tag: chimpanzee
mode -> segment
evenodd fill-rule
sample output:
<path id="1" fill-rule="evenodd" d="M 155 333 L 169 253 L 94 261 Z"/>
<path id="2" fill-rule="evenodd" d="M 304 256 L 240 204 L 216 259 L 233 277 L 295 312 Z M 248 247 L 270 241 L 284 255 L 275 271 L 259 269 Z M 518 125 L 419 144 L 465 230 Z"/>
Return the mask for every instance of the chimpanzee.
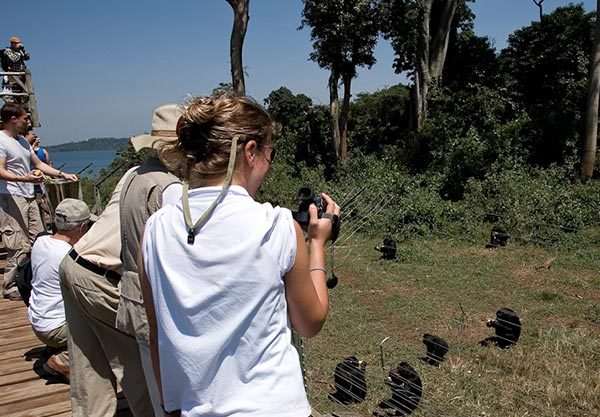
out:
<path id="1" fill-rule="evenodd" d="M 426 347 L 426 357 L 422 358 L 425 362 L 433 366 L 437 366 L 445 360 L 444 355 L 448 352 L 449 348 L 448 343 L 443 339 L 437 336 L 427 333 L 425 333 L 422 340 Z"/>
<path id="2" fill-rule="evenodd" d="M 383 245 L 374 248 L 382 253 L 381 259 L 388 260 L 394 260 L 396 257 L 396 242 L 392 239 L 388 237 L 383 239 Z"/>
<path id="3" fill-rule="evenodd" d="M 334 373 L 334 384 L 336 392 L 330 395 L 330 399 L 343 404 L 360 403 L 364 401 L 366 394 L 367 388 L 365 372 L 366 370 L 366 363 L 358 360 L 355 356 L 349 356 L 336 365 Z"/>
<path id="4" fill-rule="evenodd" d="M 486 346 L 493 344 L 503 349 L 508 348 L 516 344 L 520 336 L 521 330 L 521 323 L 519 317 L 511 308 L 503 307 L 496 311 L 496 319 L 487 321 L 486 326 L 495 328 L 496 335 L 485 339 L 480 342 L 481 346 Z"/>
<path id="5" fill-rule="evenodd" d="M 490 243 L 486 245 L 486 248 L 490 248 L 505 247 L 510 236 L 505 229 L 497 226 L 493 226 L 491 230 L 490 237 Z"/>
<path id="6" fill-rule="evenodd" d="M 382 400 L 379 404 L 379 408 L 389 409 L 393 409 L 394 413 L 390 415 L 401 416 L 408 416 L 417 408 L 422 396 L 422 383 L 420 378 L 414 368 L 408 362 L 401 362 L 397 368 L 389 372 L 389 378 L 384 383 L 391 387 L 392 395 L 391 399 Z"/>

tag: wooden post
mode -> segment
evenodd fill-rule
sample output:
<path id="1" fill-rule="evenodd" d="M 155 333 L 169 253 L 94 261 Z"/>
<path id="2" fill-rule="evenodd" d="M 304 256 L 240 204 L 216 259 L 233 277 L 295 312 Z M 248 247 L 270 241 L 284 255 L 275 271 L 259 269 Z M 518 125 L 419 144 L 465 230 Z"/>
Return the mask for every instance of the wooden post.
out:
<path id="1" fill-rule="evenodd" d="M 37 105 L 32 81 L 31 72 L 27 69 L 25 69 L 25 75 L 26 91 L 28 94 L 28 104 L 30 115 L 31 122 L 33 127 L 40 127 L 41 125 L 38 114 L 37 109 Z"/>

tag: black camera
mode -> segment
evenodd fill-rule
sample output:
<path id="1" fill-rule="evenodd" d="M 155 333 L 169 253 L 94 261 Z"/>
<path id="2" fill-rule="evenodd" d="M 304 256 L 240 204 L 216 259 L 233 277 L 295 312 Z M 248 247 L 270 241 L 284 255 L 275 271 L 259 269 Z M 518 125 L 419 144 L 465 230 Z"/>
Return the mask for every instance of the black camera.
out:
<path id="1" fill-rule="evenodd" d="M 299 206 L 298 210 L 292 213 L 294 218 L 299 224 L 303 226 L 308 225 L 310 219 L 309 212 L 309 207 L 311 204 L 315 204 L 317 208 L 317 212 L 318 218 L 321 218 L 327 207 L 327 203 L 319 196 L 315 196 L 310 188 L 305 187 L 299 189 L 298 194 Z"/>
<path id="2" fill-rule="evenodd" d="M 304 187 L 298 191 L 299 206 L 298 210 L 292 212 L 293 218 L 302 226 L 308 226 L 310 219 L 309 210 L 309 206 L 314 203 L 317 208 L 317 217 L 322 218 L 326 211 L 327 205 L 326 201 L 321 196 L 315 196 L 310 188 Z M 339 216 L 330 214 L 328 216 L 333 221 L 332 230 L 331 241 L 335 242 L 339 234 L 340 228 Z"/>

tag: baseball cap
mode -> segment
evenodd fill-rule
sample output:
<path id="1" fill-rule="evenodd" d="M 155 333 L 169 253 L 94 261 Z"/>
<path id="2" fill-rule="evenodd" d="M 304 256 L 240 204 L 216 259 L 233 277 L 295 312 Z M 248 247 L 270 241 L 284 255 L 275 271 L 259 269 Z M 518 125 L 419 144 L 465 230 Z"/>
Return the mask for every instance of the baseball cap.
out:
<path id="1" fill-rule="evenodd" d="M 71 198 L 66 198 L 57 205 L 55 212 L 55 222 L 63 222 L 74 223 L 87 221 L 89 220 L 96 221 L 98 217 L 90 213 L 88 205 L 84 202 L 80 200 Z"/>

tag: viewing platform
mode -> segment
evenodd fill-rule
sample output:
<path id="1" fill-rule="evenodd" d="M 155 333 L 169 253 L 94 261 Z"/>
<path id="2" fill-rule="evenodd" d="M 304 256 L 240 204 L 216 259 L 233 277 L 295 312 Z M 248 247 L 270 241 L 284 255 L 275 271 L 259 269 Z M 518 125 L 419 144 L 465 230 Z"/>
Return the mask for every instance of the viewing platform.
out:
<path id="1" fill-rule="evenodd" d="M 27 316 L 27 308 L 24 303 L 2 299 L 0 305 L 0 417 L 66 417 L 71 416 L 70 388 L 68 383 L 60 377 L 54 377 L 46 374 L 42 367 L 46 358 L 45 353 L 45 347 L 37 338 L 33 332 Z M 116 417 L 131 417 L 125 398 L 120 394 L 118 404 Z M 6 260 L 6 251 L 0 241 L 0 270 L 3 274 Z"/>
<path id="2" fill-rule="evenodd" d="M 6 103 L 15 103 L 25 106 L 30 116 L 32 127 L 40 127 L 41 125 L 37 109 L 37 105 L 31 73 L 27 68 L 24 72 L 6 72 L 0 71 L 0 77 L 3 78 L 5 77 L 12 88 L 11 90 L 0 89 L 0 98 Z"/>

